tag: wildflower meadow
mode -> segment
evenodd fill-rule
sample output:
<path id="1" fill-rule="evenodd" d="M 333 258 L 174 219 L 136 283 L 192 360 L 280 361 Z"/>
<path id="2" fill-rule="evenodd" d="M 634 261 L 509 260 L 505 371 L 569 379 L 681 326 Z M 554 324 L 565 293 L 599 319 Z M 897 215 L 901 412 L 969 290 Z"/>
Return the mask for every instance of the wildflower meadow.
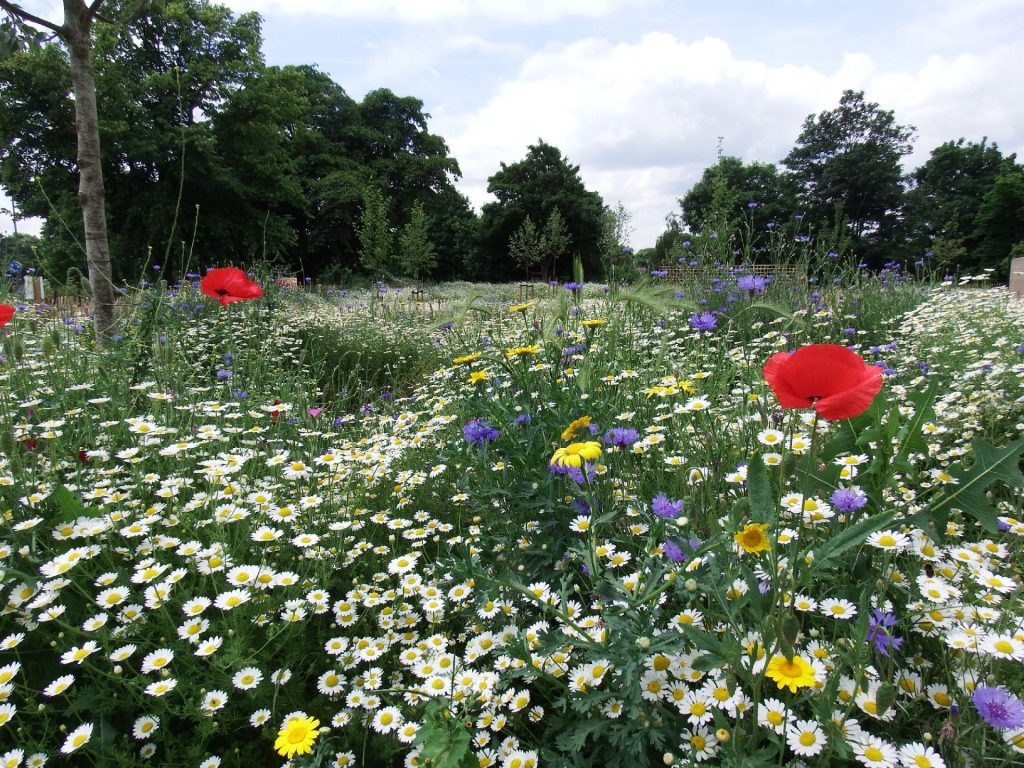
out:
<path id="1" fill-rule="evenodd" d="M 890 266 L 880 273 L 839 269 L 826 260 L 798 279 L 711 264 L 676 282 L 659 273 L 632 287 L 576 283 L 435 286 L 426 301 L 403 288 L 287 290 L 258 272 L 223 268 L 173 286 L 129 289 L 112 342 L 97 347 L 88 318 L 3 298 L 0 396 L 0 766 L 324 767 L 851 766 L 924 768 L 1024 764 L 1024 612 L 1021 547 L 1024 530 L 1024 303 L 1001 288 L 977 288 Z"/>

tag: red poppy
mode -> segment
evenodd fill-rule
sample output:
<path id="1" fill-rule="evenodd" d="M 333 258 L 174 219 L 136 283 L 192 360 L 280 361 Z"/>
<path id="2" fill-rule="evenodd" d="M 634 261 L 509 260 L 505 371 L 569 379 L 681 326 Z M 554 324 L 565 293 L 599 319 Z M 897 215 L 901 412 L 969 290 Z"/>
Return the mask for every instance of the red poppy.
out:
<path id="1" fill-rule="evenodd" d="M 881 388 L 883 380 L 881 368 L 866 364 L 860 356 L 843 346 L 828 344 L 816 344 L 803 347 L 792 353 L 780 352 L 770 357 L 763 369 L 763 375 L 784 409 L 813 407 L 822 418 L 832 421 L 855 417 L 865 411 Z"/>
<path id="2" fill-rule="evenodd" d="M 248 278 L 243 270 L 233 267 L 224 267 L 211 270 L 201 279 L 201 292 L 205 295 L 218 299 L 223 306 L 235 301 L 259 298 L 263 295 L 262 288 Z"/>
<path id="3" fill-rule="evenodd" d="M 0 304 L 0 327 L 4 326 L 13 318 L 15 311 L 15 307 L 7 304 Z"/>

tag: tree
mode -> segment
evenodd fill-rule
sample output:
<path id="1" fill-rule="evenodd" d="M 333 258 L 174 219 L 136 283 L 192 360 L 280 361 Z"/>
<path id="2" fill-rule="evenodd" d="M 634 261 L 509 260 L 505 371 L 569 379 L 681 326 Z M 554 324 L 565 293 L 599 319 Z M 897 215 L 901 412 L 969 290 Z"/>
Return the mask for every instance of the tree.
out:
<path id="1" fill-rule="evenodd" d="M 1014 165 L 1002 171 L 984 197 L 974 221 L 974 230 L 971 234 L 978 243 L 973 253 L 968 255 L 970 262 L 959 265 L 964 271 L 994 268 L 996 279 L 1007 279 L 1010 254 L 1024 242 L 1024 167 Z"/>
<path id="2" fill-rule="evenodd" d="M 1015 156 L 1004 157 L 996 144 L 989 144 L 986 137 L 979 143 L 967 142 L 962 138 L 955 142 L 949 141 L 932 150 L 929 159 L 911 174 L 911 189 L 905 194 L 904 227 L 911 255 L 918 257 L 927 250 L 937 253 L 934 243 L 941 238 L 946 254 L 961 254 L 955 261 L 960 264 L 964 255 L 974 252 L 979 244 L 975 223 L 982 202 L 1002 172 L 1014 164 Z"/>
<path id="3" fill-rule="evenodd" d="M 99 122 L 97 113 L 95 80 L 92 64 L 92 27 L 105 0 L 94 0 L 88 4 L 83 0 L 63 0 L 64 18 L 62 25 L 35 15 L 9 0 L 0 0 L 0 8 L 7 14 L 4 37 L 9 42 L 20 33 L 38 43 L 40 28 L 53 33 L 65 46 L 69 57 L 71 81 L 74 95 L 75 130 L 77 142 L 78 194 L 84 228 L 86 257 L 93 304 L 95 334 L 102 344 L 112 335 L 114 302 L 113 281 L 108 245 L 104 187 L 101 163 Z M 143 11 L 149 2 L 141 2 L 132 12 L 121 18 L 120 24 L 127 25 Z"/>
<path id="4" fill-rule="evenodd" d="M 510 239 L 509 246 L 509 254 L 513 262 L 528 275 L 541 262 L 541 252 L 540 235 L 531 217 L 527 215 L 520 226 L 516 229 Z"/>
<path id="5" fill-rule="evenodd" d="M 524 160 L 508 165 L 501 162 L 501 169 L 489 178 L 488 189 L 498 200 L 484 205 L 481 220 L 481 244 L 479 261 L 474 265 L 477 276 L 487 275 L 491 279 L 512 279 L 520 272 L 509 257 L 509 245 L 512 235 L 528 216 L 535 222 L 548 221 L 554 209 L 558 209 L 576 252 L 581 256 L 588 274 L 601 273 L 599 241 L 601 236 L 603 205 L 600 195 L 586 189 L 579 174 L 579 166 L 571 165 L 557 148 L 541 140 L 530 147 Z M 557 257 L 554 263 L 544 264 L 543 279 L 553 274 L 568 274 L 572 268 L 567 253 Z"/>
<path id="6" fill-rule="evenodd" d="M 555 265 L 567 255 L 572 241 L 572 236 L 568 231 L 559 209 L 555 206 L 549 215 L 541 234 L 539 243 L 540 259 L 542 275 L 552 274 Z"/>
<path id="7" fill-rule="evenodd" d="M 390 264 L 392 253 L 392 237 L 388 220 L 387 202 L 380 190 L 372 186 L 367 186 L 363 193 L 363 207 L 358 229 L 358 237 L 361 245 L 360 258 L 364 268 L 373 278 L 384 279 L 390 275 Z"/>
<path id="8" fill-rule="evenodd" d="M 94 74 L 103 147 L 101 163 L 108 217 L 108 250 L 114 279 L 138 275 L 151 249 L 167 273 L 182 241 L 194 241 L 217 261 L 250 256 L 268 239 L 274 246 L 281 227 L 259 207 L 245 220 L 252 190 L 269 181 L 269 186 L 258 194 L 272 199 L 281 186 L 282 150 L 265 129 L 264 117 L 253 105 L 239 105 L 237 147 L 250 140 L 243 153 L 223 149 L 234 135 L 214 120 L 261 67 L 259 21 L 256 13 L 235 17 L 228 9 L 202 0 L 163 0 L 159 19 L 139 18 L 127 36 L 118 27 L 97 23 L 93 36 Z M 42 246 L 51 270 L 62 277 L 67 267 L 80 265 L 75 247 L 83 233 L 67 225 L 78 202 L 70 192 L 75 148 L 74 137 L 63 130 L 76 105 L 66 84 L 68 66 L 63 49 L 49 45 L 17 54 L 0 64 L 0 94 L 11 108 L 0 114 L 0 125 L 18 135 L 18 141 L 0 149 L 0 179 L 26 212 L 47 218 Z M 263 102 L 282 112 L 290 102 L 290 93 L 278 93 Z M 246 177 L 256 153 L 267 168 L 260 179 Z M 197 222 L 193 213 L 198 205 L 202 212 Z"/>
<path id="9" fill-rule="evenodd" d="M 677 214 L 671 213 L 666 216 L 666 228 L 658 237 L 653 248 L 647 249 L 650 253 L 643 253 L 644 257 L 648 258 L 650 264 L 660 266 L 665 265 L 681 257 L 682 245 L 685 239 L 681 217 Z"/>
<path id="10" fill-rule="evenodd" d="M 836 109 L 807 117 L 794 148 L 783 161 L 797 186 L 800 202 L 806 209 L 807 219 L 816 227 L 836 218 L 837 212 L 845 217 L 854 239 L 862 249 L 870 250 L 885 242 L 895 227 L 903 193 L 901 159 L 911 152 L 915 128 L 897 124 L 893 112 L 880 109 L 878 104 L 865 102 L 863 93 L 847 90 L 843 94 Z"/>
<path id="11" fill-rule="evenodd" d="M 615 206 L 606 208 L 602 216 L 602 230 L 599 244 L 605 277 L 611 286 L 617 285 L 620 280 L 633 278 L 635 254 L 629 244 L 633 228 L 631 223 L 632 215 L 624 206 L 620 200 Z"/>
<path id="12" fill-rule="evenodd" d="M 429 238 L 427 217 L 422 202 L 417 201 L 413 206 L 409 220 L 399 235 L 399 259 L 403 272 L 414 280 L 418 282 L 436 266 L 435 249 Z"/>
<path id="13" fill-rule="evenodd" d="M 716 164 L 705 169 L 700 180 L 679 200 L 682 221 L 690 231 L 734 232 L 748 226 L 752 240 L 767 236 L 772 230 L 789 222 L 797 211 L 794 186 L 785 174 L 780 174 L 774 164 L 754 162 L 746 164 L 738 157 L 720 156 Z"/>

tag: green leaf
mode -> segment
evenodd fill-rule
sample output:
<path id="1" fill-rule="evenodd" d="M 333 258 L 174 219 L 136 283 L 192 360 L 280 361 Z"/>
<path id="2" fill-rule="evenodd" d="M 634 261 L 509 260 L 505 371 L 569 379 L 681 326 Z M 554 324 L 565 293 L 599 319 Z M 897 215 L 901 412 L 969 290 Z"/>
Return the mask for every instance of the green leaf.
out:
<path id="1" fill-rule="evenodd" d="M 810 567 L 812 573 L 851 548 L 861 545 L 867 536 L 890 525 L 895 520 L 896 511 L 887 511 L 863 519 L 859 522 L 842 530 L 814 552 L 814 560 Z"/>
<path id="2" fill-rule="evenodd" d="M 747 471 L 747 488 L 754 520 L 758 522 L 775 522 L 776 518 L 774 501 L 768 477 L 767 469 L 760 452 L 756 452 L 748 464 Z"/>
<path id="3" fill-rule="evenodd" d="M 425 709 L 423 725 L 417 733 L 416 742 L 420 747 L 421 760 L 429 759 L 432 768 L 470 768 L 477 765 L 477 761 L 470 750 L 471 737 L 469 729 L 465 728 L 460 720 L 449 712 L 441 700 L 432 700 Z"/>
<path id="4" fill-rule="evenodd" d="M 1020 469 L 1021 458 L 1024 453 L 1024 438 L 1001 448 L 997 448 L 982 438 L 972 440 L 972 450 L 975 460 L 972 466 L 953 469 L 949 474 L 956 480 L 956 484 L 947 485 L 945 493 L 912 518 L 915 523 L 933 525 L 937 520 L 945 518 L 954 505 L 973 517 L 990 533 L 998 533 L 997 517 L 999 512 L 988 502 L 986 491 L 991 484 L 998 481 L 1014 488 L 1024 488 L 1024 477 Z M 940 537 L 945 534 L 945 525 L 934 532 Z"/>
<path id="5" fill-rule="evenodd" d="M 923 434 L 923 426 L 934 414 L 933 407 L 939 384 L 938 380 L 933 380 L 925 391 L 912 393 L 908 397 L 915 406 L 915 413 L 898 431 L 900 450 L 893 462 L 894 466 L 904 461 L 911 451 L 915 451 L 927 454 L 927 444 Z"/>
<path id="6" fill-rule="evenodd" d="M 557 735 L 556 741 L 558 748 L 565 752 L 576 753 L 582 750 L 586 743 L 587 739 L 600 730 L 607 728 L 608 722 L 603 719 L 582 721 Z"/>
<path id="7" fill-rule="evenodd" d="M 70 491 L 64 486 L 60 484 L 52 493 L 50 498 L 58 506 L 58 514 L 55 522 L 70 522 L 81 517 L 97 517 L 103 514 L 102 510 L 98 508 L 89 509 Z"/>

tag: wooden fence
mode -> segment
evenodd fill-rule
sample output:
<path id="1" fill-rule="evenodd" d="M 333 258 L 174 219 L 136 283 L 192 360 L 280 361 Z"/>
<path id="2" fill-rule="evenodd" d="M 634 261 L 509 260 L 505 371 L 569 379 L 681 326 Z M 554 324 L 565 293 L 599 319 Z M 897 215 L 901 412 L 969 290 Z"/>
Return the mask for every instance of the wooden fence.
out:
<path id="1" fill-rule="evenodd" d="M 753 264 L 753 265 L 736 266 L 737 274 L 747 274 L 762 277 L 770 277 L 776 280 L 797 280 L 806 278 L 806 271 L 804 267 L 793 265 Z M 655 270 L 659 273 L 664 273 L 664 279 L 673 282 L 684 282 L 707 277 L 713 271 L 706 267 L 675 263 L 659 267 Z"/>

